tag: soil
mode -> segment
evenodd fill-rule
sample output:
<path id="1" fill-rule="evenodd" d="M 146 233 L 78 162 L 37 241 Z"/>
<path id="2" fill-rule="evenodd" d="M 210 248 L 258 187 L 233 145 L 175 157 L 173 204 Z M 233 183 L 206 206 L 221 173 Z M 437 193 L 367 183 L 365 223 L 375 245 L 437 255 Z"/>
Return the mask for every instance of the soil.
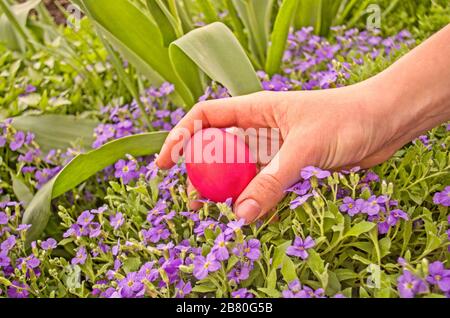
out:
<path id="1" fill-rule="evenodd" d="M 44 4 L 45 4 L 49 12 L 52 16 L 57 24 L 64 24 L 66 23 L 66 19 L 64 15 L 59 9 L 56 5 L 55 2 L 57 2 L 64 7 L 66 7 L 70 4 L 70 0 L 44 0 Z"/>

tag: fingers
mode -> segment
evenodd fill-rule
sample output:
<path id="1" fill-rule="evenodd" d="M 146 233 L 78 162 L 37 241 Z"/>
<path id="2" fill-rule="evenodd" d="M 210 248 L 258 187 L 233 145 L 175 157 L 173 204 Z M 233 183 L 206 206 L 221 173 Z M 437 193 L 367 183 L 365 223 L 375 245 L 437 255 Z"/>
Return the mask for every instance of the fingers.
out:
<path id="1" fill-rule="evenodd" d="M 309 164 L 310 156 L 308 156 L 309 152 L 305 149 L 299 149 L 299 142 L 293 138 L 288 138 L 272 161 L 254 178 L 240 196 L 236 202 L 234 210 L 238 218 L 244 218 L 248 224 L 255 221 L 270 212 L 283 198 L 285 194 L 285 190 L 294 184 L 300 177 L 300 170 Z"/>
<path id="2" fill-rule="evenodd" d="M 187 114 L 169 134 L 161 151 L 156 163 L 161 169 L 167 169 L 173 166 L 178 160 L 183 148 L 181 143 L 188 140 L 193 134 L 199 130 L 210 127 L 221 128 L 226 128 L 236 126 L 245 129 L 249 127 L 267 127 L 267 118 L 270 118 L 270 100 L 268 92 L 262 92 L 244 96 L 202 102 L 194 106 L 192 110 Z"/>

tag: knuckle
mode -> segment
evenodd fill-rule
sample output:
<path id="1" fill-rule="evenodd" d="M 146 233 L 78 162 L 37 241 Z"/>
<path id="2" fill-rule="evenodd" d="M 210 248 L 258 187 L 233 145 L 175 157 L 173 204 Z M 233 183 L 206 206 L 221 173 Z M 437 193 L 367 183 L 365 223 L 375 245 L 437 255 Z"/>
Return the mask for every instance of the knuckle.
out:
<path id="1" fill-rule="evenodd" d="M 273 175 L 271 174 L 260 174 L 258 178 L 255 178 L 255 185 L 256 191 L 261 192 L 259 193 L 264 193 L 264 195 L 268 195 L 272 198 L 275 197 L 277 198 L 282 197 L 283 191 L 281 182 Z"/>

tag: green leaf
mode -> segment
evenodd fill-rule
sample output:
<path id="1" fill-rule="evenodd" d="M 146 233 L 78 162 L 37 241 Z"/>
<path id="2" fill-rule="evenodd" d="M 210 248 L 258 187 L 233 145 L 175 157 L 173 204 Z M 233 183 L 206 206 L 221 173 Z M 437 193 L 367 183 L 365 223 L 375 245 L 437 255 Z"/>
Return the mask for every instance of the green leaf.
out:
<path id="1" fill-rule="evenodd" d="M 357 237 L 364 233 L 366 233 L 370 231 L 371 229 L 375 227 L 375 223 L 365 221 L 361 221 L 363 222 L 358 223 L 349 229 L 349 231 L 345 233 L 344 237 Z"/>
<path id="2" fill-rule="evenodd" d="M 310 251 L 309 252 L 309 256 L 306 262 L 308 266 L 316 277 L 320 281 L 323 288 L 326 289 L 328 284 L 329 277 L 324 261 L 316 251 L 312 250 Z"/>
<path id="3" fill-rule="evenodd" d="M 309 252 L 309 256 L 307 260 L 307 264 L 310 269 L 316 274 L 321 274 L 325 271 L 325 267 L 324 262 L 316 251 L 312 250 L 310 251 Z"/>
<path id="4" fill-rule="evenodd" d="M 290 258 L 288 257 L 284 257 L 283 264 L 282 263 L 281 273 L 284 279 L 287 283 L 289 283 L 297 279 L 298 279 L 297 273 L 296 272 L 296 268 L 294 264 Z"/>
<path id="5" fill-rule="evenodd" d="M 138 255 L 137 257 L 128 257 L 123 263 L 123 268 L 126 274 L 127 273 L 137 271 L 140 267 L 142 263 L 141 259 Z"/>
<path id="6" fill-rule="evenodd" d="M 113 44 L 130 62 L 140 60 L 139 65 L 145 64 L 147 72 L 150 69 L 160 77 L 169 82 L 174 84 L 177 91 L 187 105 L 191 105 L 195 102 L 191 93 L 184 83 L 179 79 L 174 70 L 170 61 L 168 49 L 163 44 L 159 29 L 155 22 L 146 14 L 134 5 L 131 0 L 82 0 L 83 6 L 87 12 L 87 14 L 99 25 L 107 36 L 112 39 Z"/>
<path id="7" fill-rule="evenodd" d="M 177 35 L 175 29 L 172 24 L 168 17 L 163 10 L 157 0 L 147 0 L 146 3 L 151 15 L 159 27 L 160 35 L 163 41 L 164 46 L 169 47 L 170 43 L 177 39 Z M 165 3 L 160 2 L 162 6 Z"/>
<path id="8" fill-rule="evenodd" d="M 380 251 L 380 257 L 382 258 L 389 254 L 390 254 L 391 242 L 391 241 L 388 237 L 384 237 L 379 241 Z"/>
<path id="9" fill-rule="evenodd" d="M 274 252 L 272 262 L 272 268 L 276 270 L 280 265 L 282 265 L 284 257 L 286 256 L 286 251 L 289 246 L 291 246 L 292 242 L 291 241 L 287 241 L 277 246 Z"/>
<path id="10" fill-rule="evenodd" d="M 228 11 L 229 15 L 230 22 L 233 29 L 233 31 L 239 41 L 244 48 L 248 48 L 248 40 L 247 36 L 244 31 L 244 26 L 232 1 L 225 1 L 226 7 Z"/>
<path id="11" fill-rule="evenodd" d="M 273 288 L 258 288 L 258 291 L 260 291 L 264 293 L 270 297 L 275 298 L 279 298 L 280 296 L 280 292 Z"/>
<path id="12" fill-rule="evenodd" d="M 92 143 L 94 140 L 94 129 L 98 124 L 98 122 L 90 119 L 81 119 L 74 116 L 66 115 L 42 115 L 38 116 L 22 116 L 13 118 L 12 126 L 18 130 L 19 130 L 35 133 L 36 141 L 44 152 L 46 152 L 52 149 L 66 149 L 74 144 L 78 144 L 86 148 L 90 148 Z"/>
<path id="13" fill-rule="evenodd" d="M 222 23 L 217 22 L 210 25 L 194 30 L 172 43 L 170 47 L 171 55 L 178 73 L 188 85 L 192 89 L 194 89 L 195 76 L 187 74 L 182 68 L 184 66 L 192 70 L 192 68 L 187 61 L 181 62 L 178 60 L 184 58 L 175 50 L 179 49 L 185 53 L 198 67 L 212 79 L 224 85 L 230 92 L 233 96 L 250 94 L 262 90 L 261 84 L 252 65 L 241 46 L 231 31 Z"/>
<path id="14" fill-rule="evenodd" d="M 122 158 L 127 154 L 137 157 L 154 154 L 159 151 L 167 135 L 165 132 L 148 133 L 125 137 L 108 143 L 97 149 L 77 156 L 66 166 L 49 182 L 42 187 L 36 194 L 25 211 L 22 224 L 31 224 L 27 239 L 30 242 L 38 237 L 45 229 L 51 213 L 51 200 L 71 190 L 98 172 L 111 165 Z"/>
<path id="15" fill-rule="evenodd" d="M 317 34 L 320 32 L 321 24 L 322 0 L 300 0 L 297 10 L 295 21 L 295 28 L 298 29 L 311 26 L 314 28 L 314 32 Z"/>
<path id="16" fill-rule="evenodd" d="M 264 67 L 266 57 L 268 40 L 270 36 L 271 18 L 274 5 L 274 0 L 232 0 L 235 7 L 243 23 L 247 30 L 247 34 L 249 35 L 250 43 L 250 47 L 253 53 L 258 59 L 260 64 Z"/>
<path id="17" fill-rule="evenodd" d="M 214 292 L 218 289 L 217 288 L 215 285 L 211 284 L 201 284 L 203 285 L 198 285 L 194 286 L 192 290 L 193 292 L 204 293 Z"/>
<path id="18" fill-rule="evenodd" d="M 175 45 L 170 45 L 169 52 L 172 64 L 176 73 L 184 82 L 188 86 L 194 97 L 194 100 L 198 100 L 200 96 L 204 93 L 204 87 L 203 87 L 198 66 L 187 56 L 185 52 Z M 188 105 L 189 107 L 194 105 Z"/>
<path id="19" fill-rule="evenodd" d="M 205 19 L 205 23 L 210 24 L 215 22 L 219 20 L 218 15 L 214 6 L 211 0 L 197 0 L 197 3 L 200 9 L 201 13 L 203 13 Z"/>
<path id="20" fill-rule="evenodd" d="M 0 15 L 0 42 L 4 42 L 10 50 L 24 50 L 25 44 L 23 40 L 14 25 L 12 21 L 9 20 L 5 13 Z M 19 28 L 25 29 L 27 20 L 29 15 L 30 11 L 38 6 L 41 0 L 31 0 L 29 1 L 11 6 L 9 9 L 15 18 Z M 0 0 L 6 5 L 5 0 Z"/>
<path id="21" fill-rule="evenodd" d="M 33 194 L 31 191 L 22 179 L 18 177 L 14 174 L 11 174 L 12 184 L 13 189 L 14 193 L 19 200 L 19 201 L 23 202 L 24 206 L 26 207 L 32 199 L 33 198 Z"/>
<path id="22" fill-rule="evenodd" d="M 273 75 L 280 71 L 283 56 L 286 48 L 289 31 L 291 25 L 298 5 L 298 0 L 284 0 L 281 6 L 277 15 L 271 37 L 266 64 L 265 70 L 269 75 Z"/>

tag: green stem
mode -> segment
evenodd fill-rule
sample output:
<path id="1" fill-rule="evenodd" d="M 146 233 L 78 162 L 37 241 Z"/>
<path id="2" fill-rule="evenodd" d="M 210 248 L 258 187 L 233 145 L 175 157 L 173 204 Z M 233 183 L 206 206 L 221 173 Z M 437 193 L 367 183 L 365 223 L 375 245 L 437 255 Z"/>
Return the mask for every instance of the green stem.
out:
<path id="1" fill-rule="evenodd" d="M 412 187 L 423 181 L 443 175 L 449 174 L 450 172 L 448 171 L 443 171 L 436 173 L 419 179 L 412 183 L 408 186 L 406 188 L 404 187 L 399 191 L 406 191 Z M 446 170 L 450 169 L 450 165 L 443 169 Z"/>

